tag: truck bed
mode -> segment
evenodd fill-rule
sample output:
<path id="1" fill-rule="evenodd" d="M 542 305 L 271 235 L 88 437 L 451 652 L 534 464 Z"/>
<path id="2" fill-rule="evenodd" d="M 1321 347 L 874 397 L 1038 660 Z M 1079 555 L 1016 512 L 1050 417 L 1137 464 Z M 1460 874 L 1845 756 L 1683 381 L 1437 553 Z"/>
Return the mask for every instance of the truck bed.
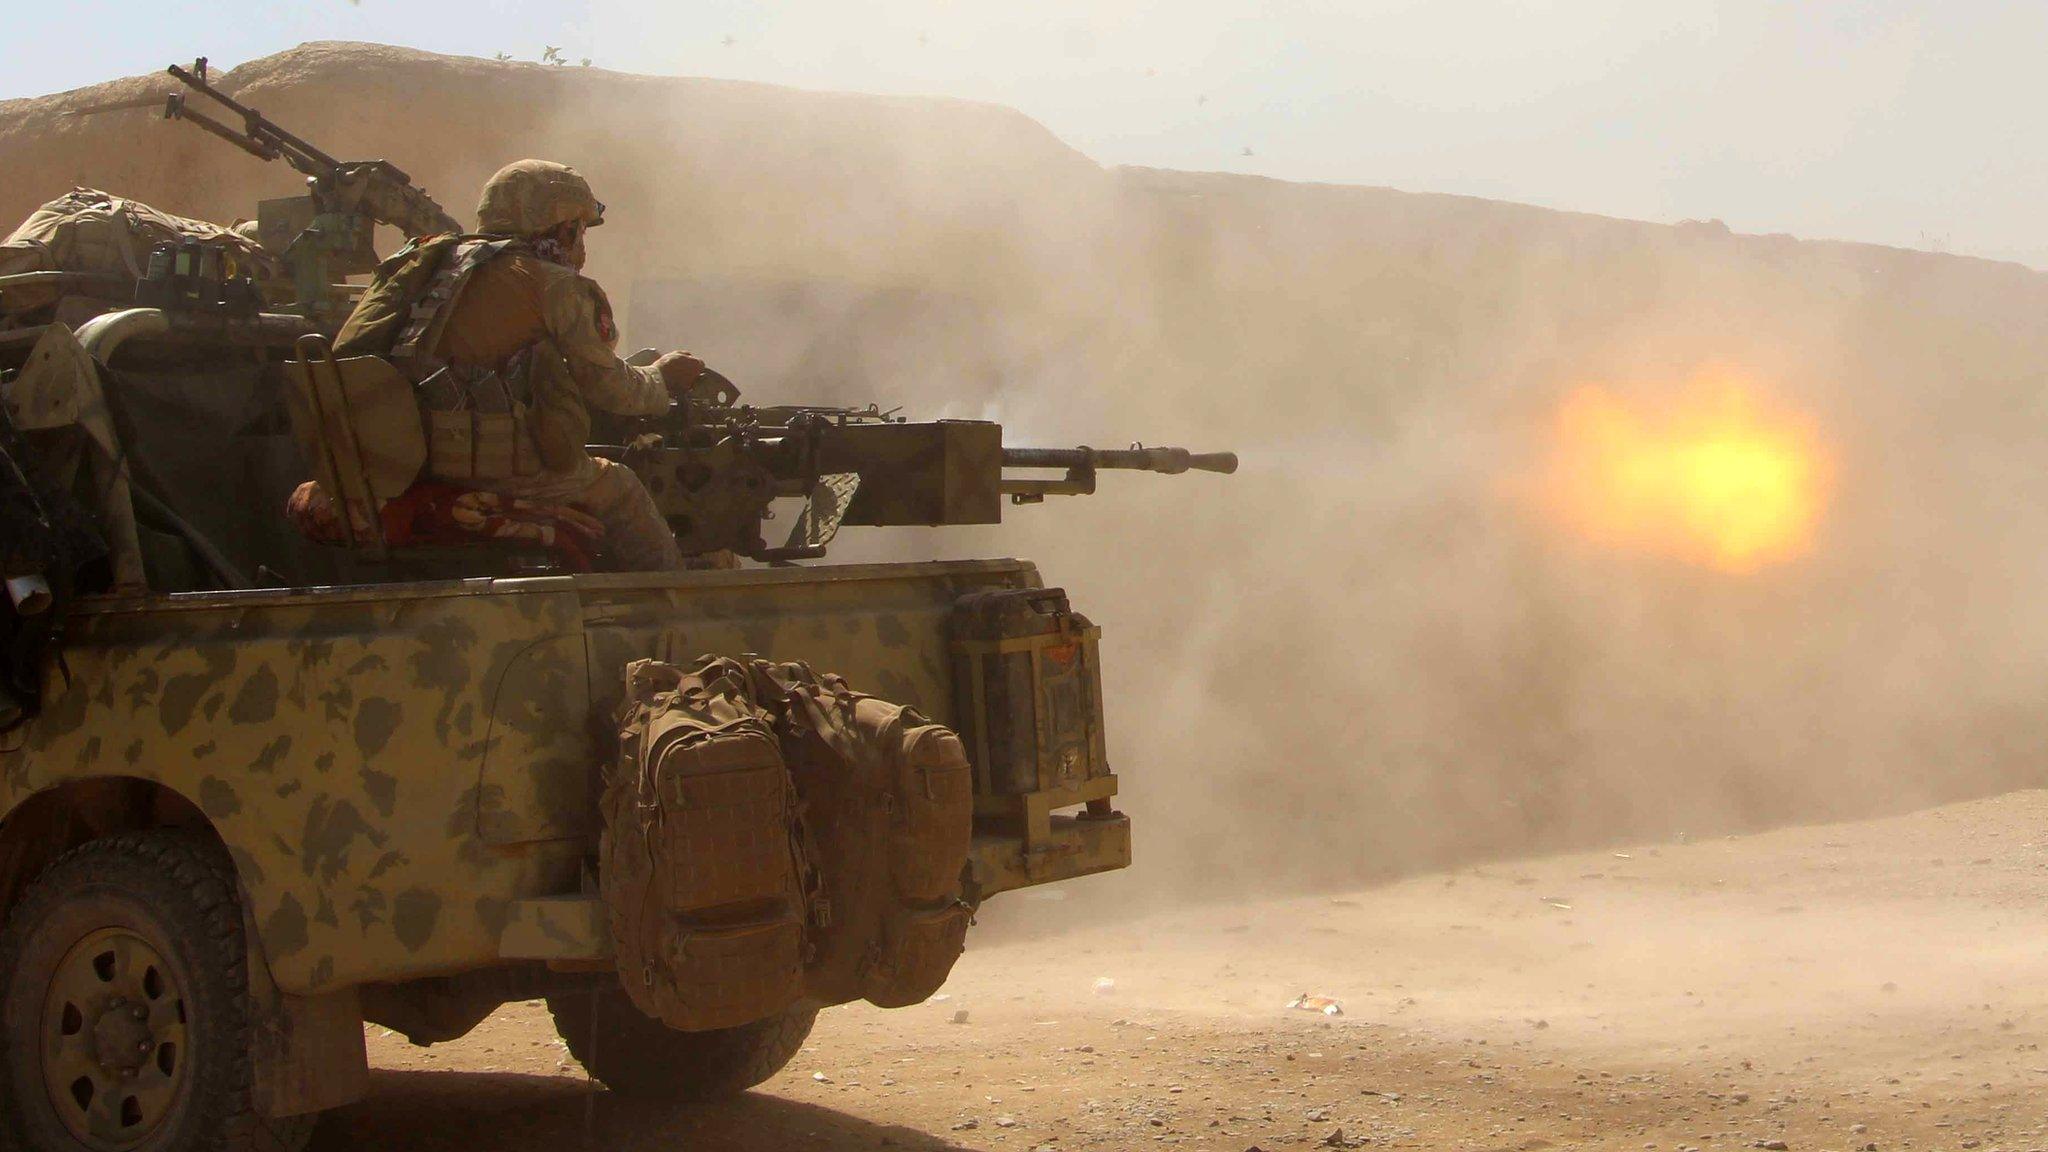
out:
<path id="1" fill-rule="evenodd" d="M 473 968 L 507 959 L 598 959 L 607 947 L 587 879 L 599 826 L 593 790 L 628 661 L 648 657 L 686 662 L 706 653 L 805 661 L 949 724 L 958 716 L 945 626 L 955 600 L 972 591 L 1040 586 L 1036 567 L 1016 559 L 655 574 L 554 576 L 101 598 L 78 604 L 48 670 L 44 714 L 0 746 L 0 818 L 42 789 L 107 775 L 150 779 L 195 804 L 231 847 L 278 986 L 296 993 Z M 978 820 L 973 871 L 982 894 L 1124 866 L 1129 860 L 1129 824 L 1121 819 L 1058 820 L 1025 851 L 1024 833 L 999 821 Z"/>

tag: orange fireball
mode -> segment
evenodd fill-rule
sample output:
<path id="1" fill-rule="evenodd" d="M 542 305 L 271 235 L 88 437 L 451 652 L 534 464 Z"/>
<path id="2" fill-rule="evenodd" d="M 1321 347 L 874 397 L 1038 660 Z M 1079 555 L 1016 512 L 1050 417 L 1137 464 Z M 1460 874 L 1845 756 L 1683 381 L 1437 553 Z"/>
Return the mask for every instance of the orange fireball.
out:
<path id="1" fill-rule="evenodd" d="M 1548 496 L 1555 511 L 1576 530 L 1596 542 L 1672 555 L 1742 574 L 1798 558 L 1811 549 L 1830 497 L 1832 470 L 1829 451 L 1807 421 L 1770 407 L 1753 390 L 1730 382 L 1697 386 L 1663 405 L 1623 399 L 1594 386 L 1572 392 L 1560 410 Z"/>

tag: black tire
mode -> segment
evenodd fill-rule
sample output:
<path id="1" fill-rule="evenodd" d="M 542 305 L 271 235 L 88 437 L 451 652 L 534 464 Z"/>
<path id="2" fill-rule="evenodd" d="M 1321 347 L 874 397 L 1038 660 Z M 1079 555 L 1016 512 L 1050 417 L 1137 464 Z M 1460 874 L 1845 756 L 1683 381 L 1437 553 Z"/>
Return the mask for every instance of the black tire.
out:
<path id="1" fill-rule="evenodd" d="M 795 1009 L 738 1027 L 700 1032 L 678 1032 L 643 1014 L 621 991 L 572 993 L 547 999 L 559 1036 L 591 1076 L 622 1097 L 703 1102 L 737 1095 L 773 1077 L 800 1051 L 816 1019 L 816 1009 Z"/>
<path id="2" fill-rule="evenodd" d="M 299 1152 L 312 1135 L 314 1117 L 268 1120 L 253 1110 L 251 1028 L 242 914 L 231 864 L 219 848 L 189 834 L 158 831 L 120 835 L 84 844 L 58 859 L 32 883 L 0 929 L 0 1147 L 39 1152 Z"/>

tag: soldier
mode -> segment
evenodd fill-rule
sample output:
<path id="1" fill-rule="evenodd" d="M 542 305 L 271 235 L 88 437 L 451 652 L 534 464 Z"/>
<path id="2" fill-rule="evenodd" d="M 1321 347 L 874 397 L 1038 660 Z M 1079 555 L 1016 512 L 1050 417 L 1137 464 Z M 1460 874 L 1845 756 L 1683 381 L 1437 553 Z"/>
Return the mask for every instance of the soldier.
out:
<path id="1" fill-rule="evenodd" d="M 581 175 L 561 164 L 529 159 L 509 164 L 488 180 L 478 207 L 479 236 L 432 237 L 388 259 L 336 338 L 337 355 L 385 355 L 417 381 L 429 433 L 428 477 L 536 502 L 566 504 L 600 520 L 615 566 L 625 571 L 684 568 L 676 541 L 646 487 L 628 468 L 587 454 L 591 407 L 622 415 L 660 415 L 704 373 L 703 362 L 683 352 L 669 352 L 647 367 L 627 365 L 614 353 L 618 335 L 609 301 L 598 285 L 583 276 L 586 231 L 602 223 L 604 208 Z"/>

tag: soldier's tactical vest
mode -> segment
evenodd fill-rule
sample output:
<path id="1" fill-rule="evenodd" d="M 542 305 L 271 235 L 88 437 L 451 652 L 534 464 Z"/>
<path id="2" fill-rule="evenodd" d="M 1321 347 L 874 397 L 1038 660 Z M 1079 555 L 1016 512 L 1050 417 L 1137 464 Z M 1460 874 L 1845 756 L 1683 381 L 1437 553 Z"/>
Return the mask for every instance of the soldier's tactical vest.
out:
<path id="1" fill-rule="evenodd" d="M 439 236 L 406 247 L 380 266 L 374 283 L 337 340 L 337 352 L 344 354 L 381 354 L 394 363 L 413 381 L 428 445 L 427 477 L 461 484 L 531 476 L 565 462 L 545 460 L 534 436 L 532 413 L 537 380 L 560 360 L 545 342 L 535 343 L 496 367 L 450 365 L 434 354 L 461 294 L 475 272 L 520 241 L 503 238 Z"/>

